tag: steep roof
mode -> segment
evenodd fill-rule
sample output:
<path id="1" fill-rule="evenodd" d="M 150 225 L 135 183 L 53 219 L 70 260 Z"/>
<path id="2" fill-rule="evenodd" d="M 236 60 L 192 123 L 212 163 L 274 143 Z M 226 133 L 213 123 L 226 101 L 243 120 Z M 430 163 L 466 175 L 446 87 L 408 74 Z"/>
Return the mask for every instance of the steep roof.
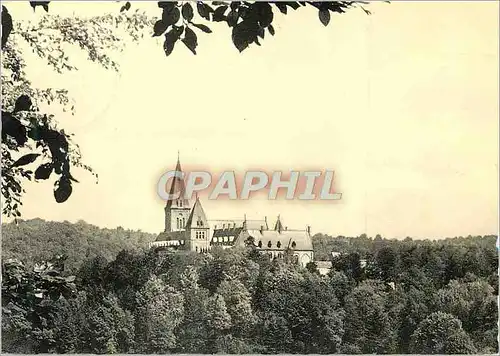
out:
<path id="1" fill-rule="evenodd" d="M 245 241 L 249 236 L 253 237 L 255 245 L 260 245 L 259 248 L 263 250 L 269 250 L 284 249 L 289 246 L 292 250 L 308 251 L 312 251 L 313 249 L 311 237 L 307 230 L 282 230 L 281 232 L 274 230 L 253 230 L 249 229 L 246 234 L 242 233 L 235 243 L 235 245 L 241 246 L 245 246 Z"/>
<path id="2" fill-rule="evenodd" d="M 188 219 L 186 223 L 186 227 L 187 229 L 192 228 L 207 228 L 209 227 L 205 212 L 198 197 L 197 197 Z M 201 222 L 201 225 L 198 225 L 198 222 Z"/>
<path id="3" fill-rule="evenodd" d="M 168 200 L 166 204 L 166 208 L 171 208 L 173 204 L 179 200 L 182 201 L 182 208 L 186 208 L 190 206 L 189 200 L 185 198 L 185 185 L 184 180 L 176 176 L 171 179 L 171 182 L 169 194 L 172 195 L 176 193 L 180 193 L 179 199 L 173 200 Z M 179 157 L 178 158 L 176 166 L 175 171 L 182 173 L 182 170 Z"/>
<path id="4" fill-rule="evenodd" d="M 185 238 L 185 231 L 174 231 L 172 232 L 161 232 L 158 236 L 155 241 L 159 242 L 160 241 L 165 241 L 180 240 L 184 240 Z"/>

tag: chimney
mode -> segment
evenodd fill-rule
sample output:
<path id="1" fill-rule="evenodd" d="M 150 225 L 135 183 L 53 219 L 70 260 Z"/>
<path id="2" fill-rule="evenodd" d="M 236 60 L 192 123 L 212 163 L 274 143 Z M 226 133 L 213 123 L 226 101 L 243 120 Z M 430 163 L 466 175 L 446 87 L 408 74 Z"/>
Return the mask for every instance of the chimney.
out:
<path id="1" fill-rule="evenodd" d="M 311 233 L 311 229 L 309 225 L 308 224 L 306 229 L 308 234 L 310 235 Z"/>
<path id="2" fill-rule="evenodd" d="M 263 234 L 264 228 L 264 227 L 262 224 L 260 227 L 260 233 Z"/>

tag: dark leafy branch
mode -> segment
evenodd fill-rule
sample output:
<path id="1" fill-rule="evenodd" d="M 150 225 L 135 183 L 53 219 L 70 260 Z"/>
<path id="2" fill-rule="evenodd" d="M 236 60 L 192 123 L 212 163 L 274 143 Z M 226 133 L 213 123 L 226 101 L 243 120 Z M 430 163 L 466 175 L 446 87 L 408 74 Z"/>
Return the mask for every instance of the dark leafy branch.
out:
<path id="1" fill-rule="evenodd" d="M 330 23 L 331 13 L 343 13 L 350 8 L 360 6 L 367 2 L 357 1 L 311 2 L 218 2 L 214 1 L 209 4 L 204 2 L 197 2 L 195 7 L 192 2 L 159 2 L 158 6 L 162 9 L 162 17 L 154 24 L 153 36 L 165 36 L 164 48 L 167 56 L 171 54 L 176 42 L 180 39 L 191 52 L 195 54 L 198 43 L 196 34 L 192 28 L 208 33 L 212 32 L 208 26 L 200 23 L 195 17 L 210 22 L 224 22 L 232 31 L 231 36 L 234 46 L 241 52 L 252 44 L 261 45 L 259 41 L 264 39 L 266 31 L 274 36 L 275 30 L 272 24 L 276 9 L 284 15 L 288 14 L 289 9 L 294 10 L 308 6 L 312 6 L 318 9 L 318 17 L 322 24 L 326 26 Z"/>

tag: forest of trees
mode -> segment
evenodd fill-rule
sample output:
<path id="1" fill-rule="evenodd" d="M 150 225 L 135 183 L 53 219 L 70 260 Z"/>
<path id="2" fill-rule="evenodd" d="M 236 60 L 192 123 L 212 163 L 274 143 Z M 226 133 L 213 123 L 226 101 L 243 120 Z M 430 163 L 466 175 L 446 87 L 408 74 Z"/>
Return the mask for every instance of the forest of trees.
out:
<path id="1" fill-rule="evenodd" d="M 208 254 L 181 252 L 159 254 L 143 248 L 153 235 L 121 229 L 103 229 L 81 222 L 76 224 L 49 222 L 37 219 L 3 226 L 2 311 L 2 351 L 32 353 L 321 353 L 494 353 L 498 350 L 497 333 L 498 256 L 495 245 L 496 236 L 481 236 L 439 240 L 388 240 L 381 237 L 334 237 L 318 234 L 314 238 L 315 253 L 322 259 L 330 258 L 332 250 L 343 253 L 332 259 L 333 269 L 326 277 L 319 274 L 313 263 L 304 268 L 279 260 L 270 261 L 251 247 L 239 249 L 213 250 Z M 367 267 L 361 268 L 360 259 L 367 259 Z"/>

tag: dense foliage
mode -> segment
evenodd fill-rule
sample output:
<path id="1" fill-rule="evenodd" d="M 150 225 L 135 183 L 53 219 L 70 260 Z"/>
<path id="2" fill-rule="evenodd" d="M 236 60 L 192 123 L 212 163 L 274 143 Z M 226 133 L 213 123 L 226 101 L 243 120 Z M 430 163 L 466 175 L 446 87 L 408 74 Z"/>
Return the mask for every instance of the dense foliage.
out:
<path id="1" fill-rule="evenodd" d="M 474 353 L 493 353 L 497 351 L 497 259 L 494 236 L 430 241 L 400 241 L 362 237 L 349 239 L 349 250 L 332 259 L 334 269 L 327 275 L 320 275 L 313 265 L 303 268 L 281 260 L 270 261 L 252 248 L 215 250 L 208 254 L 181 252 L 161 253 L 135 248 L 124 249 L 114 257 L 114 244 L 100 246 L 100 251 L 108 254 L 107 258 L 95 253 L 81 262 L 74 276 L 51 274 L 56 279 L 44 280 L 39 274 L 47 269 L 6 260 L 7 255 L 21 257 L 20 253 L 12 251 L 14 239 L 4 248 L 2 342 L 3 352 L 164 353 Z M 46 223 L 45 248 L 31 239 L 19 239 L 20 248 L 28 248 L 30 243 L 49 254 L 57 252 L 70 255 L 71 245 L 83 246 L 78 240 L 95 241 L 91 235 L 106 232 L 116 240 L 132 233 L 96 229 L 87 224 Z M 345 239 L 317 235 L 315 239 L 316 254 L 321 255 L 320 245 L 343 245 Z M 55 238 L 59 233 L 73 242 L 54 249 L 62 241 Z M 15 227 L 10 225 L 3 233 L 7 240 Z M 361 267 L 360 258 L 366 259 L 366 266 Z M 47 239 L 51 227 L 53 240 Z M 21 233 L 29 233 L 26 225 Z"/>
<path id="2" fill-rule="evenodd" d="M 115 229 L 100 228 L 82 221 L 76 223 L 47 221 L 40 219 L 20 220 L 16 223 L 2 224 L 2 259 L 16 259 L 31 268 L 34 263 L 49 260 L 56 256 L 65 256 L 65 274 L 75 274 L 86 260 L 99 256 L 112 261 L 119 252 L 125 249 L 139 249 L 146 248 L 148 243 L 157 238 L 154 234 L 126 229 L 119 227 Z"/>

